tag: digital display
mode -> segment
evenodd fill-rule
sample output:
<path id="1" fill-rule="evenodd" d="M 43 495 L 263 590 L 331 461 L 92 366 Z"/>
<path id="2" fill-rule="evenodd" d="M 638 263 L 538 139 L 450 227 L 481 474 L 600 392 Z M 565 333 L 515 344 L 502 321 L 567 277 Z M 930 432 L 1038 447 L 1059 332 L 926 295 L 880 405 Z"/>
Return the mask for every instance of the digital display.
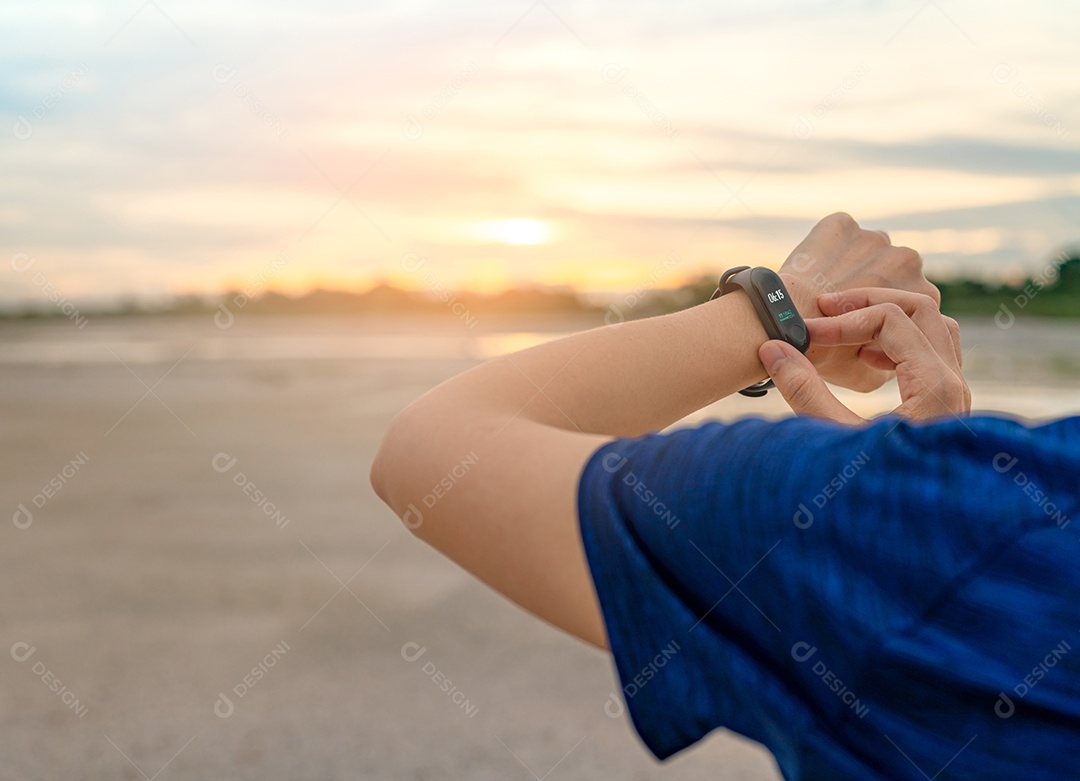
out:
<path id="1" fill-rule="evenodd" d="M 809 337 L 804 324 L 779 276 L 771 270 L 758 267 L 751 272 L 751 281 L 765 307 L 768 317 L 773 322 L 775 332 L 804 352 L 809 347 Z"/>

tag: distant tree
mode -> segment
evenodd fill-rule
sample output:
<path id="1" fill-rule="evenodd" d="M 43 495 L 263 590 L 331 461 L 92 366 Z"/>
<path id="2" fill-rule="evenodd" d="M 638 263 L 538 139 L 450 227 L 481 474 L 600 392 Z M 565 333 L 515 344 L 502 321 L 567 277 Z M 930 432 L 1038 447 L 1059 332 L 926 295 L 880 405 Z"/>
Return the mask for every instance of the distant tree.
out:
<path id="1" fill-rule="evenodd" d="M 1080 293 L 1080 256 L 1073 255 L 1066 258 L 1058 265 L 1058 278 L 1053 286 L 1055 292 L 1059 291 L 1066 294 L 1076 294 Z"/>

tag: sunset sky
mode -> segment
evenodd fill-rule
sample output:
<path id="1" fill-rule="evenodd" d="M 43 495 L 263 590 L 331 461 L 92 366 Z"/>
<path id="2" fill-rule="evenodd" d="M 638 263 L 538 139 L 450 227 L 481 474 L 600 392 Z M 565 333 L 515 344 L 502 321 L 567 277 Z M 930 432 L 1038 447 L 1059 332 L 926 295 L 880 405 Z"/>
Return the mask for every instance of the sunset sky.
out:
<path id="1" fill-rule="evenodd" d="M 839 209 L 923 252 L 931 276 L 964 272 L 997 276 L 1039 271 L 1063 247 L 1080 244 L 1080 7 L 1074 3 L 878 2 L 787 2 L 649 3 L 552 0 L 488 3 L 207 0 L 200 2 L 5 2 L 0 5 L 0 245 L 2 302 L 43 300 L 47 285 L 74 300 L 270 288 L 296 292 L 316 286 L 362 288 L 381 280 L 421 290 L 432 277 L 451 288 L 492 290 L 523 283 L 569 284 L 594 293 L 666 285 L 738 264 L 778 265 L 818 218 Z"/>

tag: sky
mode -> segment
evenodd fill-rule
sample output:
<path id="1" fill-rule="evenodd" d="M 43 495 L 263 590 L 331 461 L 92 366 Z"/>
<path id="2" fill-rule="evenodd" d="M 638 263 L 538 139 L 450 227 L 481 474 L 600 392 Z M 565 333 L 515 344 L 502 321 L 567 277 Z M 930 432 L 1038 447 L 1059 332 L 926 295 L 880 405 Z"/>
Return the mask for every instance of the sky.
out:
<path id="1" fill-rule="evenodd" d="M 362 289 L 384 280 L 401 287 L 494 290 L 523 284 L 568 285 L 596 294 L 666 286 L 742 264 L 777 267 L 818 218 L 840 209 L 922 252 L 930 276 L 975 275 L 998 279 L 1039 272 L 1064 248 L 1080 245 L 1080 5 L 1066 2 L 796 2 L 769 0 L 706 3 L 537 0 L 462 3 L 251 0 L 64 2 L 4 0 L 0 10 L 0 259 L 0 302 L 143 298 L 231 290 L 300 292 L 315 287 Z"/>

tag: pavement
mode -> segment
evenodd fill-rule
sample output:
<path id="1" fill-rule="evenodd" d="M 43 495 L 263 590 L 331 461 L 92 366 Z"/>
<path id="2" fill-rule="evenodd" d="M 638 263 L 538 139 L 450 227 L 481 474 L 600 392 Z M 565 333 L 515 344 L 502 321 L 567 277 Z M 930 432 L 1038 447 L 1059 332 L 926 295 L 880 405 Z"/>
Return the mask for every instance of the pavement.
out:
<path id="1" fill-rule="evenodd" d="M 454 331 L 450 346 L 428 327 L 319 319 L 267 320 L 240 318 L 227 333 L 200 319 L 91 320 L 83 330 L 66 321 L 0 326 L 0 427 L 2 431 L 0 555 L 4 599 L 0 605 L 0 777 L 15 779 L 345 779 L 710 779 L 777 780 L 774 762 L 761 747 L 723 732 L 661 766 L 644 750 L 623 713 L 612 719 L 604 710 L 617 687 L 609 657 L 533 619 L 411 536 L 369 488 L 367 471 L 385 425 L 406 402 L 502 345 L 497 327 L 487 336 Z"/>
<path id="2" fill-rule="evenodd" d="M 2 407 L 0 566 L 0 777 L 16 779 L 334 779 L 439 779 L 773 781 L 781 776 L 763 748 L 721 730 L 663 765 L 645 751 L 623 713 L 608 714 L 617 685 L 609 658 L 525 614 L 413 537 L 372 493 L 366 475 L 383 431 L 395 412 L 424 391 L 488 355 L 595 322 L 487 319 L 475 332 L 458 323 L 352 318 L 238 318 L 223 332 L 208 317 L 91 319 L 83 329 L 68 321 L 0 324 L 0 403 Z M 1078 411 L 1076 326 L 999 329 L 985 322 L 966 329 L 977 406 L 1039 417 Z M 787 414 L 781 399 L 727 399 L 688 420 Z M 895 403 L 895 387 L 865 396 L 841 394 L 863 414 L 882 413 Z"/>

